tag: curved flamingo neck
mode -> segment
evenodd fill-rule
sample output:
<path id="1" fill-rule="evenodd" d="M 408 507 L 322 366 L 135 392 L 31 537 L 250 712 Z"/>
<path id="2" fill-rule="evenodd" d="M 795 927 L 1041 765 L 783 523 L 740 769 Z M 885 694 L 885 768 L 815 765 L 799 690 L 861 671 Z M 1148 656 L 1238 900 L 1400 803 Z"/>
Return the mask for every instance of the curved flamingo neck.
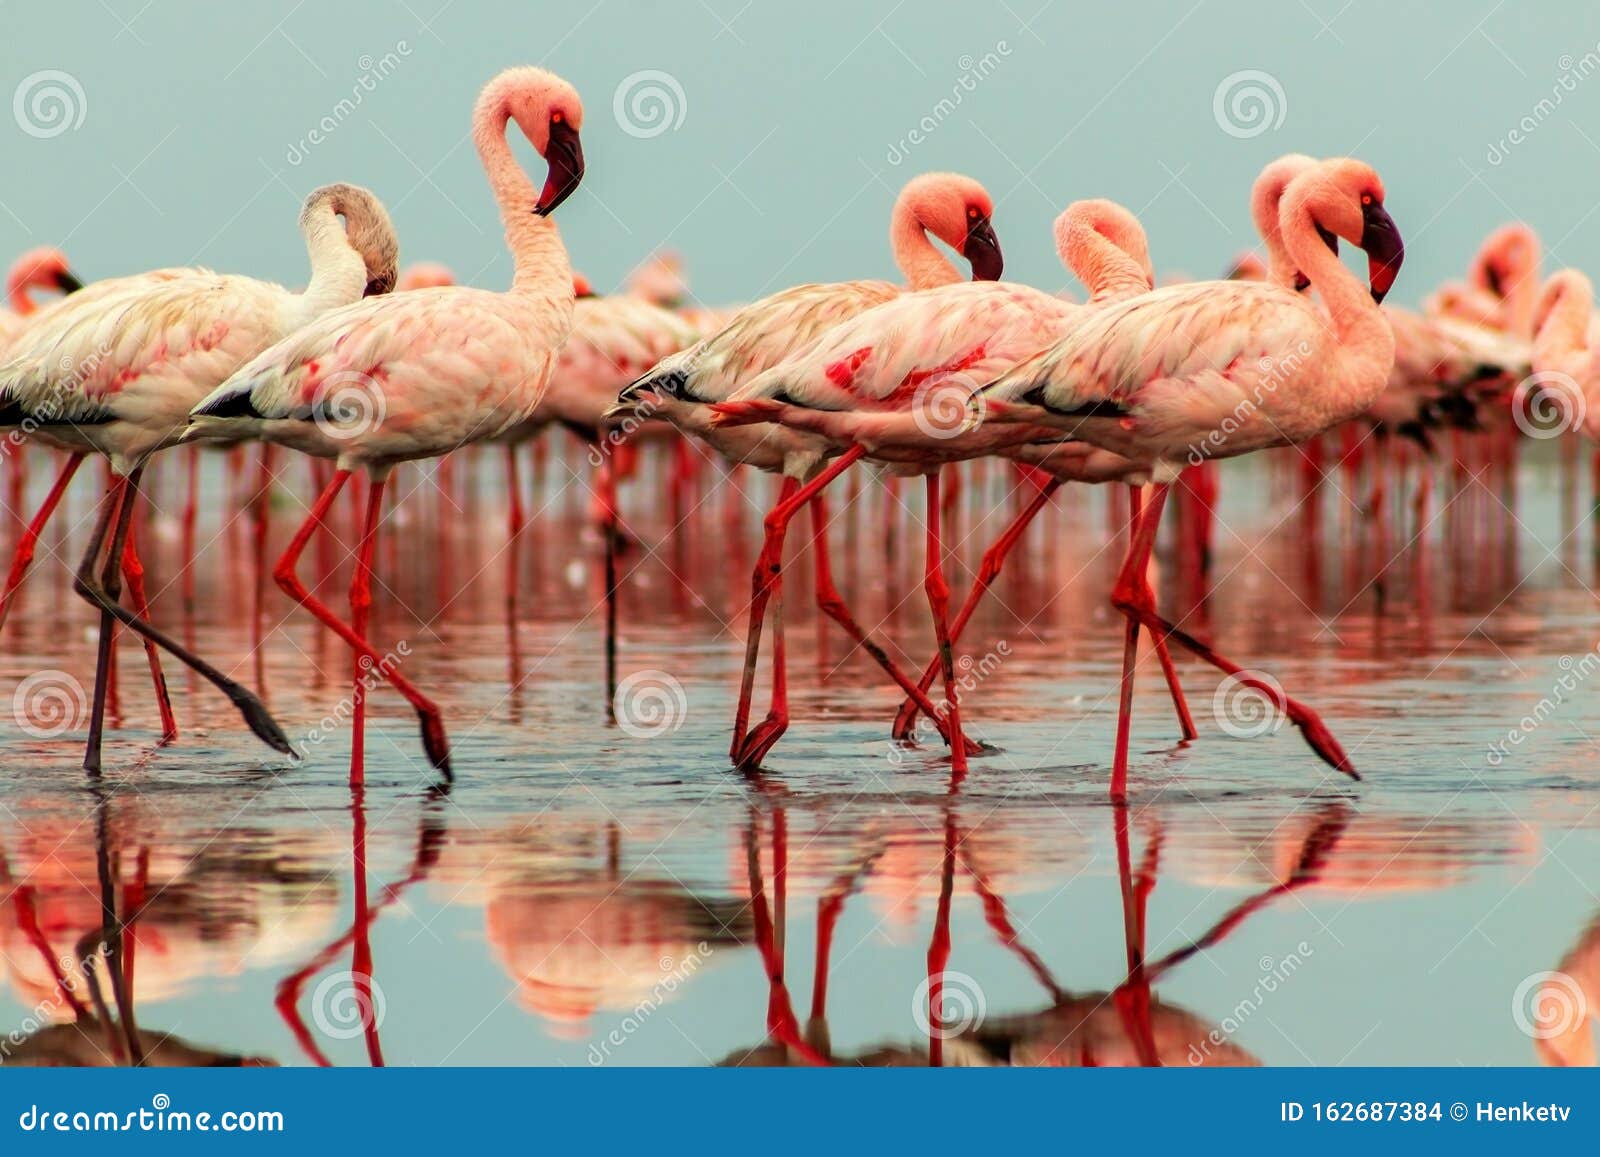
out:
<path id="1" fill-rule="evenodd" d="M 1554 297 L 1534 339 L 1534 358 L 1536 362 L 1579 356 L 1588 351 L 1587 337 L 1593 309 L 1593 287 L 1587 277 L 1572 271 L 1564 271 L 1553 276 L 1545 292 Z"/>
<path id="2" fill-rule="evenodd" d="M 343 224 L 330 205 L 323 203 L 303 219 L 302 227 L 311 268 L 311 278 L 305 290 L 299 295 L 298 306 L 302 322 L 310 320 L 333 308 L 360 300 L 367 284 L 367 270 L 363 258 L 350 244 Z"/>
<path id="3" fill-rule="evenodd" d="M 8 303 L 13 312 L 19 316 L 27 316 L 36 311 L 37 305 L 32 299 L 29 291 L 33 287 L 29 281 L 19 281 L 10 286 L 8 294 Z"/>
<path id="4" fill-rule="evenodd" d="M 1375 341 L 1379 347 L 1387 340 L 1390 360 L 1393 355 L 1393 333 L 1365 283 L 1355 276 L 1326 245 L 1319 234 L 1309 206 L 1301 203 L 1281 215 L 1280 224 L 1284 244 L 1293 266 L 1307 277 L 1326 306 L 1343 352 L 1364 342 Z"/>
<path id="5" fill-rule="evenodd" d="M 572 272 L 568 255 L 553 218 L 536 213 L 540 193 L 517 162 L 505 137 L 510 112 L 503 104 L 473 125 L 475 142 L 505 227 L 506 240 L 514 261 L 514 275 L 510 292 L 566 299 L 570 303 L 574 298 Z"/>
<path id="6" fill-rule="evenodd" d="M 1297 271 L 1283 238 L 1279 215 L 1285 185 L 1277 183 L 1259 191 L 1252 201 L 1252 218 L 1268 255 L 1268 280 L 1273 284 L 1293 288 Z"/>
<path id="7" fill-rule="evenodd" d="M 963 280 L 962 274 L 931 242 L 923 225 L 913 212 L 897 208 L 891 229 L 891 243 L 896 264 L 913 290 L 922 290 L 958 283 Z"/>
<path id="8" fill-rule="evenodd" d="M 1138 260 L 1096 229 L 1092 222 L 1070 218 L 1059 223 L 1057 229 L 1057 247 L 1062 260 L 1090 292 L 1089 304 L 1096 305 L 1120 300 L 1150 291 L 1152 284 L 1148 273 Z"/>

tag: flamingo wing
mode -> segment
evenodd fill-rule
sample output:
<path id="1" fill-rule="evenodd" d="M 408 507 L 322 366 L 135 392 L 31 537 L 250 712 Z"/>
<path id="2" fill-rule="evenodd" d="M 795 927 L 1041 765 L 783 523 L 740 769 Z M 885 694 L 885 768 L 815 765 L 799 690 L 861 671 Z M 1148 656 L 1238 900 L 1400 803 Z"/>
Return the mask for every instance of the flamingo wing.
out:
<path id="1" fill-rule="evenodd" d="M 1328 336 L 1327 324 L 1313 302 L 1265 282 L 1229 282 L 1188 283 L 1158 290 L 1088 314 L 1065 337 L 983 387 L 983 397 L 1000 402 L 1029 402 L 1061 415 L 1108 417 L 1131 414 L 1176 401 L 1201 425 L 1221 421 L 1247 398 L 1247 383 L 1271 368 L 1265 359 L 1287 356 L 1285 351 L 1295 351 L 1296 362 L 1311 358 Z"/>
<path id="2" fill-rule="evenodd" d="M 95 283 L 34 316 L 6 349 L 0 369 L 0 402 L 9 416 L 14 412 L 43 423 L 87 424 L 122 418 L 136 418 L 172 380 L 208 382 L 220 380 L 279 333 L 292 297 L 282 286 L 245 277 L 219 275 L 203 269 L 171 269 Z"/>
<path id="3" fill-rule="evenodd" d="M 192 415 L 213 418 L 312 420 L 330 415 L 329 405 L 398 417 L 403 412 L 491 410 L 520 386 L 525 364 L 548 379 L 555 352 L 539 334 L 523 332 L 501 307 L 501 294 L 461 287 L 439 287 L 364 299 L 328 312 L 260 353 L 197 405 Z M 524 362 L 508 354 L 526 346 Z"/>
<path id="4" fill-rule="evenodd" d="M 661 362 L 624 392 L 621 401 L 648 390 L 693 401 L 714 402 L 728 398 L 742 382 L 770 368 L 834 327 L 864 311 L 899 296 L 900 290 L 890 282 L 865 280 L 839 283 L 809 284 L 794 287 L 739 309 L 720 331 Z"/>
<path id="5" fill-rule="evenodd" d="M 1000 282 L 968 282 L 904 295 L 866 311 L 832 329 L 793 356 L 745 384 L 732 401 L 778 398 L 799 406 L 847 411 L 865 404 L 899 408 L 931 382 L 964 381 L 973 388 L 1050 343 L 1083 308 L 1024 286 Z"/>

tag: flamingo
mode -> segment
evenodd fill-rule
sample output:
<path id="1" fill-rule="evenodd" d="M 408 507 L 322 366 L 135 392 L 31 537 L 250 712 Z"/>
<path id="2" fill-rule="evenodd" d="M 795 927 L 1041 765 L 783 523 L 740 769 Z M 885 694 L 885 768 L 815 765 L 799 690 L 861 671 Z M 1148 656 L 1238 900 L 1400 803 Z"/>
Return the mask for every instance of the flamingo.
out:
<path id="1" fill-rule="evenodd" d="M 728 459 L 784 476 L 778 502 L 765 518 L 766 536 L 753 579 L 746 655 L 730 753 L 733 762 L 749 768 L 755 748 L 747 731 L 763 619 L 768 602 L 780 590 L 783 543 L 789 520 L 809 502 L 816 531 L 818 604 L 908 692 L 915 693 L 909 678 L 855 623 L 832 581 L 823 534 L 828 516 L 819 491 L 849 463 L 824 466 L 828 442 L 780 427 L 762 424 L 727 430 L 714 425 L 710 405 L 729 398 L 741 382 L 763 372 L 847 319 L 902 295 L 902 289 L 886 281 L 864 280 L 796 286 L 742 308 L 718 333 L 665 360 L 622 392 L 608 417 L 641 414 L 662 418 L 705 442 Z M 896 263 L 914 293 L 959 283 L 961 274 L 929 241 L 930 232 L 968 260 L 974 281 L 998 279 L 1004 263 L 992 223 L 993 201 L 980 183 L 959 173 L 927 173 L 911 179 L 898 195 L 891 217 L 890 237 Z M 782 678 L 781 605 L 774 630 L 775 668 L 772 709 L 758 732 L 775 740 L 787 718 L 786 687 Z"/>
<path id="2" fill-rule="evenodd" d="M 361 302 L 333 311 L 263 352 L 193 408 L 192 432 L 200 437 L 246 432 L 337 463 L 335 472 L 273 571 L 279 586 L 358 653 L 350 776 L 352 786 L 364 782 L 365 685 L 372 672 L 396 688 L 419 713 L 425 753 L 446 779 L 450 776 L 449 746 L 438 707 L 367 643 L 366 632 L 375 546 L 386 481 L 396 463 L 434 457 L 503 432 L 532 413 L 545 391 L 572 324 L 574 293 L 570 262 L 551 213 L 576 190 L 584 172 L 581 142 L 582 102 L 573 86 L 544 68 L 520 67 L 504 70 L 483 88 L 472 115 L 473 137 L 504 223 L 516 270 L 510 290 L 502 293 L 457 286 L 418 290 Z M 351 619 L 347 624 L 310 592 L 295 572 L 299 557 L 352 474 L 364 468 L 369 478 L 365 520 L 350 592 Z M 513 120 L 549 167 L 542 191 L 534 186 L 511 153 L 505 130 Z"/>
<path id="3" fill-rule="evenodd" d="M 999 282 L 958 284 L 897 298 L 858 315 L 783 362 L 750 380 L 727 401 L 713 406 L 720 426 L 771 420 L 827 439 L 839 455 L 832 468 L 800 490 L 797 502 L 828 483 L 840 467 L 867 455 L 897 473 L 924 476 L 928 503 L 939 502 L 942 466 L 1052 434 L 1046 428 L 961 433 L 959 417 L 970 389 L 1053 342 L 1081 313 L 1117 296 L 1147 290 L 1153 281 L 1144 233 L 1131 213 L 1107 201 L 1084 201 L 1069 207 L 1055 223 L 1058 255 L 1100 299 L 1088 308 L 1026 286 Z M 924 589 L 933 619 L 945 689 L 945 701 L 928 716 L 947 725 L 955 775 L 964 774 L 967 754 L 956 703 L 939 509 L 928 508 Z"/>
<path id="4" fill-rule="evenodd" d="M 1600 442 L 1600 342 L 1593 341 L 1594 291 L 1590 278 L 1576 269 L 1563 269 L 1552 275 L 1543 287 L 1533 318 L 1536 334 L 1532 352 L 1532 370 L 1541 390 L 1552 391 L 1568 427 L 1577 430 L 1592 441 Z M 1600 477 L 1600 456 L 1595 463 Z"/>
<path id="5" fill-rule="evenodd" d="M 1531 339 L 1533 335 L 1534 315 L 1540 292 L 1541 242 L 1536 232 L 1521 222 L 1511 222 L 1496 229 L 1487 236 L 1474 257 L 1465 282 L 1449 282 L 1439 288 L 1424 304 L 1424 312 L 1431 316 L 1444 316 Z"/>
<path id="6" fill-rule="evenodd" d="M 1287 253 L 1320 294 L 1327 311 L 1282 286 L 1247 282 L 1199 282 L 1162 289 L 1090 314 L 1061 341 L 979 389 L 969 401 L 969 425 L 988 421 L 1046 423 L 1098 447 L 1147 464 L 1151 493 L 1134 525 L 1129 551 L 1111 602 L 1128 620 L 1111 799 L 1125 801 L 1133 670 L 1139 626 L 1185 647 L 1271 701 L 1295 723 L 1324 761 L 1355 778 L 1355 766 L 1316 713 L 1160 617 L 1146 573 L 1168 487 L 1192 456 L 1229 457 L 1272 446 L 1302 442 L 1365 411 L 1380 394 L 1394 362 L 1394 334 L 1377 306 L 1392 286 L 1404 256 L 1399 232 L 1383 204 L 1385 190 L 1376 171 L 1356 159 L 1326 160 L 1291 181 L 1280 208 L 1280 226 Z M 1370 294 L 1327 248 L 1318 232 L 1324 229 L 1362 248 L 1369 255 Z"/>
<path id="7" fill-rule="evenodd" d="M 151 455 L 183 438 L 188 412 L 206 393 L 270 343 L 336 306 L 394 287 L 397 243 L 387 213 L 369 190 L 335 183 L 310 194 L 300 217 L 313 275 L 302 294 L 268 282 L 195 268 L 174 268 L 98 282 L 39 315 L 8 347 L 0 367 L 0 426 L 21 428 L 31 438 L 65 450 L 70 454 L 50 495 L 29 529 L 34 539 L 86 452 L 107 457 L 114 477 L 75 582 L 78 593 L 101 611 L 96 683 L 84 768 L 97 774 L 115 618 L 143 636 L 161 707 L 164 742 L 177 737 L 156 651 L 163 648 L 211 681 L 232 700 L 256 735 L 279 752 L 293 753 L 285 735 L 255 695 L 150 624 L 140 568 L 130 532 L 144 466 Z M 133 612 L 120 606 L 119 568 L 129 583 Z M 111 547 L 99 578 L 93 568 L 109 537 Z"/>
<path id="8" fill-rule="evenodd" d="M 31 296 L 34 290 L 44 290 L 69 295 L 82 288 L 83 284 L 73 272 L 64 254 L 55 247 L 39 247 L 24 252 L 13 263 L 8 272 L 6 283 L 7 308 L 0 308 L 0 350 L 19 331 L 25 320 L 41 307 Z"/>

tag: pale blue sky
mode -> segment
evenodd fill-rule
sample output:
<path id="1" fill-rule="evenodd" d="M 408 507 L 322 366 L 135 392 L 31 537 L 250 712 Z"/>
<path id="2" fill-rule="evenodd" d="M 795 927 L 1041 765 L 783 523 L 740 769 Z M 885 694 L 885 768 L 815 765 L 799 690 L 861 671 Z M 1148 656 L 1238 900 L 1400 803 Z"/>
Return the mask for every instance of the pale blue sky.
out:
<path id="1" fill-rule="evenodd" d="M 1589 0 L 1540 4 L 1178 0 L 1120 5 L 819 0 L 801 6 L 734 0 L 583 4 L 360 0 L 328 4 L 1 0 L 0 91 L 12 104 L 0 121 L 7 161 L 0 187 L 0 257 L 37 242 L 62 242 L 85 278 L 190 262 L 295 281 L 305 276 L 295 208 L 308 189 L 335 178 L 371 185 L 393 209 L 405 259 L 442 259 L 479 284 L 503 285 L 510 271 L 491 201 L 466 134 L 476 89 L 503 65 L 539 62 L 569 77 L 586 99 L 587 182 L 559 216 L 576 264 L 608 288 L 648 250 L 666 243 L 685 253 L 696 292 L 710 302 L 746 298 L 798 281 L 891 273 L 885 219 L 897 185 L 917 170 L 954 167 L 982 179 L 994 194 L 1009 276 L 1053 288 L 1065 282 L 1050 246 L 1049 221 L 1072 198 L 1110 195 L 1141 214 L 1159 268 L 1212 276 L 1251 238 L 1245 196 L 1259 165 L 1281 152 L 1358 153 L 1382 171 L 1409 253 L 1396 298 L 1411 302 L 1462 267 L 1484 232 L 1515 215 L 1538 226 L 1558 263 L 1600 268 L 1600 9 Z M 667 73 L 682 92 L 669 125 L 656 135 L 629 135 L 612 111 L 619 84 L 645 69 Z M 1213 100 L 1225 78 L 1250 69 L 1268 73 L 1269 124 L 1219 127 Z M 351 112 L 335 109 L 388 54 L 391 66 Z M 56 85 L 73 108 L 55 122 L 40 87 Z M 312 128 L 331 115 L 336 125 L 320 144 L 303 147 Z M 934 126 L 920 144 L 907 139 L 925 116 Z"/>

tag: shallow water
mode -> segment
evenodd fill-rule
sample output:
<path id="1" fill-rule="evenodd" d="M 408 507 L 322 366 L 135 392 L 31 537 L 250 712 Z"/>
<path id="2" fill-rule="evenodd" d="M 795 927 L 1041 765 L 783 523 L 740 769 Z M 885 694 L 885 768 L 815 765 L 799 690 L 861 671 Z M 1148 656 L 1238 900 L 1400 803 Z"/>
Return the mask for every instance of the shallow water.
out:
<path id="1" fill-rule="evenodd" d="M 953 789 L 947 758 L 886 741 L 897 696 L 813 605 L 807 523 L 792 530 L 787 632 L 793 725 L 758 777 L 730 772 L 726 754 L 765 479 L 732 486 L 711 470 L 680 494 L 653 457 L 622 496 L 634 544 L 620 558 L 619 720 L 606 715 L 602 548 L 587 526 L 587 473 L 579 452 L 547 462 L 529 528 L 508 549 L 498 456 L 457 464 L 447 499 L 431 471 L 403 470 L 380 554 L 372 636 L 443 705 L 459 778 L 444 792 L 421 755 L 413 714 L 388 690 L 372 697 L 365 791 L 347 787 L 349 656 L 260 577 L 245 478 L 208 453 L 193 601 L 183 591 L 182 469 L 162 463 L 141 537 L 158 621 L 264 693 L 306 758 L 280 759 L 241 733 L 227 701 L 169 662 L 182 741 L 162 750 L 141 651 L 122 640 L 105 775 L 95 784 L 80 771 L 95 622 L 67 581 L 90 518 L 88 469 L 0 642 L 0 680 L 17 691 L 0 774 L 0 1032 L 0 1052 L 11 1064 L 61 1051 L 90 1064 L 114 1047 L 98 1027 L 60 1028 L 91 992 L 80 971 L 109 901 L 128 924 L 121 961 L 152 1062 L 247 1056 L 287 1064 L 702 1064 L 722 1062 L 1014 1063 L 1515 1064 L 1594 1057 L 1579 1008 L 1600 1008 L 1600 702 L 1585 682 L 1598 669 L 1592 533 L 1551 447 L 1533 446 L 1512 481 L 1439 472 L 1422 541 L 1397 490 L 1381 527 L 1360 513 L 1368 482 L 1332 476 L 1310 521 L 1292 461 L 1229 463 L 1205 597 L 1162 552 L 1163 605 L 1191 629 L 1319 708 L 1366 778 L 1356 784 L 1317 761 L 1293 726 L 1227 712 L 1214 671 L 1179 657 L 1201 739 L 1182 745 L 1152 656 L 1139 669 L 1129 808 L 1106 803 L 1122 630 L 1104 602 L 1119 556 L 1107 491 L 1062 494 L 1010 562 L 969 633 L 967 727 L 993 747 Z M 862 479 L 854 504 L 840 483 L 830 538 L 838 582 L 859 618 L 911 665 L 931 650 L 921 586 L 920 487 Z M 948 533 L 966 573 L 1011 509 L 1011 477 L 995 465 L 966 486 Z M 275 557 L 312 492 L 304 462 L 283 466 L 262 558 Z M 341 608 L 349 551 L 337 544 L 309 551 L 302 570 Z M 937 1023 L 930 1023 L 929 972 L 948 947 Z M 41 497 L 50 462 L 36 457 L 30 499 Z"/>

